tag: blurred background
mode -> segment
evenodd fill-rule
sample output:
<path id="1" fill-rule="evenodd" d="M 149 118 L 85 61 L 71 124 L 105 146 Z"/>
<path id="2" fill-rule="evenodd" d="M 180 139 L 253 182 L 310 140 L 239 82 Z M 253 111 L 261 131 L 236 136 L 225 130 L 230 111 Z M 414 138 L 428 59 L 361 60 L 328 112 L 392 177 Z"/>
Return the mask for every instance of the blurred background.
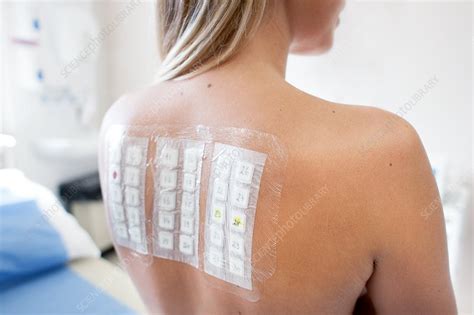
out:
<path id="1" fill-rule="evenodd" d="M 74 217 L 105 256 L 111 251 L 111 242 L 108 236 L 97 177 L 97 138 L 101 120 L 110 105 L 122 94 L 150 83 L 159 64 L 156 41 L 154 3 L 150 1 L 128 1 L 0 2 L 0 169 L 18 169 L 26 178 L 50 190 L 60 201 L 66 212 Z M 334 48 L 326 55 L 318 57 L 290 56 L 286 75 L 290 83 L 307 92 L 335 102 L 376 106 L 398 114 L 410 122 L 420 135 L 430 158 L 442 198 L 446 219 L 452 276 L 460 313 L 472 313 L 472 233 L 473 59 L 473 3 L 468 1 L 361 1 L 348 2 L 335 38 Z"/>

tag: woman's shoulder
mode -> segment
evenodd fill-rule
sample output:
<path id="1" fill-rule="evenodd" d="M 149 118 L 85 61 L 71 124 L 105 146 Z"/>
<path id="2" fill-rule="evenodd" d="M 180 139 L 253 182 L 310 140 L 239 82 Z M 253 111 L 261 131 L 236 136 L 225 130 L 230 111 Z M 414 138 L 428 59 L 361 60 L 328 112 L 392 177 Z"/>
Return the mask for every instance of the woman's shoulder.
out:
<path id="1" fill-rule="evenodd" d="M 308 149 L 308 153 L 315 153 L 320 152 L 332 156 L 331 152 L 342 158 L 348 158 L 355 162 L 373 162 L 387 160 L 414 155 L 423 158 L 424 150 L 418 134 L 412 125 L 400 116 L 376 107 L 344 104 L 332 102 L 297 91 L 287 98 L 295 105 L 287 109 L 290 123 L 292 139 L 301 146 Z"/>
<path id="2" fill-rule="evenodd" d="M 297 160 L 295 164 L 304 166 L 300 175 L 307 179 L 309 183 L 316 183 L 334 188 L 334 203 L 338 200 L 351 200 L 351 204 L 355 206 L 354 210 L 367 218 L 371 217 L 379 211 L 387 212 L 376 219 L 388 222 L 397 218 L 405 211 L 410 212 L 417 211 L 412 207 L 406 207 L 408 200 L 422 199 L 429 204 L 437 195 L 436 187 L 425 150 L 416 130 L 404 119 L 395 114 L 374 107 L 340 104 L 315 98 L 309 101 L 303 122 L 298 124 L 304 128 L 296 128 L 295 134 L 292 138 L 292 143 L 296 144 L 293 150 L 299 153 L 294 155 Z M 410 217 L 417 214 L 405 213 Z"/>

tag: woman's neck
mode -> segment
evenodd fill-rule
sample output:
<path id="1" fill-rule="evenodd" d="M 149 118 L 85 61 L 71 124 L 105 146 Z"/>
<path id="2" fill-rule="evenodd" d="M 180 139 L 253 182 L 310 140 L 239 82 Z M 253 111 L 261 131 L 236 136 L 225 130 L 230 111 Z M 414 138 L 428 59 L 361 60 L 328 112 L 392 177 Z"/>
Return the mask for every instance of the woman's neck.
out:
<path id="1" fill-rule="evenodd" d="M 257 74 L 271 74 L 276 75 L 284 79 L 286 71 L 286 67 L 291 37 L 290 31 L 282 1 L 275 1 L 269 9 L 267 13 L 264 17 L 258 30 L 253 34 L 248 42 L 244 43 L 239 52 L 228 61 L 214 70 L 220 73 L 224 72 L 242 77 L 247 75 L 254 76 Z"/>

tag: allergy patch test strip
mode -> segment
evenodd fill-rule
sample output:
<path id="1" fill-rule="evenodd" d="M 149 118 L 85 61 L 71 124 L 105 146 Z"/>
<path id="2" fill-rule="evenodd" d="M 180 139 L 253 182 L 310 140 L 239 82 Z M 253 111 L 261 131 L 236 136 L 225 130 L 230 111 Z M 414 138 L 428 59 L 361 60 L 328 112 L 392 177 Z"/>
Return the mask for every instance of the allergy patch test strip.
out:
<path id="1" fill-rule="evenodd" d="M 177 139 L 158 137 L 156 141 L 156 151 L 154 163 L 155 170 L 154 175 L 154 196 L 153 217 L 154 239 L 153 254 L 156 256 L 186 263 L 198 268 L 199 264 L 198 248 L 199 244 L 199 216 L 200 212 L 199 205 L 200 190 L 202 163 L 205 145 L 203 141 L 198 141 L 187 139 Z"/>
<path id="2" fill-rule="evenodd" d="M 114 237 L 118 244 L 134 250 L 142 254 L 148 254 L 146 238 L 145 209 L 145 177 L 147 160 L 148 138 L 134 137 L 118 135 L 113 137 L 109 141 L 108 151 L 107 194 L 108 205 L 111 212 L 111 223 Z"/>
<path id="3" fill-rule="evenodd" d="M 207 200 L 205 230 L 205 251 L 204 272 L 246 289 L 252 290 L 252 247 L 253 229 L 261 178 L 266 160 L 266 154 L 216 142 L 214 150 L 212 161 Z"/>

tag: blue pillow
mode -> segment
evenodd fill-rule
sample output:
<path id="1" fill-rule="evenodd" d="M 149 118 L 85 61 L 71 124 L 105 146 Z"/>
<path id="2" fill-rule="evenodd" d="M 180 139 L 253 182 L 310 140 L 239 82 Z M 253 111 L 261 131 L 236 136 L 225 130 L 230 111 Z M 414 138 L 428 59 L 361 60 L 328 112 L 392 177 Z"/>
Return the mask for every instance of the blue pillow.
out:
<path id="1" fill-rule="evenodd" d="M 68 254 L 61 237 L 55 228 L 53 228 L 48 221 L 34 199 L 17 196 L 7 189 L 0 187 L 0 289 L 7 287 L 23 278 L 30 276 L 34 274 L 57 266 L 64 265 L 68 260 Z"/>

